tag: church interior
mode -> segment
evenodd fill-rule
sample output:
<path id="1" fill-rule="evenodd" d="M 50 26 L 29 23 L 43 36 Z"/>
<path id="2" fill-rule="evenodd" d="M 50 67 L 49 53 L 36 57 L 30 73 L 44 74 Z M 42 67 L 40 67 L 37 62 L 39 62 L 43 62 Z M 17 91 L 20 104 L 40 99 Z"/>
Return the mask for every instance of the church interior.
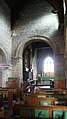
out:
<path id="1" fill-rule="evenodd" d="M 0 118 L 3 119 L 40 119 L 67 119 L 67 13 L 66 9 L 67 5 L 67 0 L 0 0 Z"/>

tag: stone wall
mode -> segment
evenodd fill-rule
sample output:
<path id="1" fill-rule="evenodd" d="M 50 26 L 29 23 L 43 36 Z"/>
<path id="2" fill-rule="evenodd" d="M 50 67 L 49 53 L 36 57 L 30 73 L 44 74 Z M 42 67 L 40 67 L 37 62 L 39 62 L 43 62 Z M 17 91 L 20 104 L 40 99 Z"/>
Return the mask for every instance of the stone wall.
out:
<path id="1" fill-rule="evenodd" d="M 6 54 L 7 58 L 7 63 L 10 63 L 11 57 L 11 53 L 12 49 L 10 48 L 12 48 L 12 44 L 11 33 L 11 20 L 10 22 L 11 18 L 11 14 L 10 10 L 6 4 L 4 4 L 6 3 L 2 1 L 4 0 L 0 0 L 0 46 L 3 47 L 2 51 L 3 49 Z"/>
<path id="2" fill-rule="evenodd" d="M 58 30 L 58 25 L 59 27 L 58 20 L 58 16 L 52 13 L 51 11 L 53 8 L 49 3 L 42 1 L 43 2 L 39 1 L 41 2 L 35 3 L 35 2 L 30 5 L 27 6 L 27 5 L 23 7 L 26 8 L 21 10 L 23 11 L 20 11 L 19 16 L 14 25 L 13 30 L 14 34 L 13 35 L 13 46 L 12 51 L 13 49 L 13 54 L 12 54 L 14 57 L 17 48 L 18 46 L 21 42 L 26 43 L 24 42 L 29 41 L 27 39 L 32 36 L 42 36 L 51 39 L 51 42 L 53 42 L 53 39 L 55 43 L 55 38 L 56 40 L 56 41 L 59 41 L 57 39 L 58 39 L 60 39 L 60 34 L 63 35 L 63 33 L 60 33 L 60 30 Z M 58 42 L 60 43 L 63 41 L 63 36 L 62 38 L 61 36 L 61 41 Z M 49 8 L 51 9 L 48 9 Z"/>
<path id="3" fill-rule="evenodd" d="M 7 79 L 8 77 L 8 73 L 10 76 L 9 72 L 9 68 L 7 66 L 6 68 L 7 65 L 11 65 L 11 59 L 12 49 L 12 45 L 11 30 L 11 12 L 9 8 L 5 3 L 3 0 L 0 0 L 0 54 L 2 59 L 1 58 L 0 61 L 0 69 L 2 73 L 1 76 L 2 74 L 2 79 L 1 78 L 0 80 L 2 80 L 2 87 L 3 86 L 7 85 L 6 84 Z M 2 51 L 4 55 L 4 59 L 2 58 L 3 56 L 2 54 L 1 56 L 1 51 Z M 4 60 L 5 58 L 5 61 L 2 61 Z M 2 68 L 1 66 L 2 63 Z M 3 66 L 4 64 L 5 66 Z"/>
<path id="4" fill-rule="evenodd" d="M 40 39 L 41 41 L 41 39 L 45 41 L 53 48 L 54 54 L 54 55 L 58 54 L 58 55 L 62 54 L 62 58 L 64 55 L 64 32 L 63 28 L 58 29 L 59 27 L 58 18 L 57 14 L 54 14 L 50 11 L 54 8 L 48 3 L 43 1 L 41 2 L 42 1 L 35 3 L 36 2 L 32 3 L 33 2 L 29 3 L 32 5 L 24 6 L 25 9 L 22 9 L 19 14 L 19 16 L 15 23 L 13 27 L 13 34 L 12 51 L 12 60 L 14 64 L 13 73 L 15 70 L 15 74 L 19 77 L 23 78 L 22 75 L 24 74 L 22 74 L 23 67 L 22 65 L 23 61 L 22 54 L 23 56 L 23 51 L 24 47 L 28 41 L 30 41 L 34 40 L 35 41 Z M 64 58 L 63 61 L 60 57 L 61 61 L 61 63 L 59 62 L 60 63 L 59 66 L 64 66 L 63 64 L 64 60 Z M 60 67 L 62 73 L 62 70 L 64 75 L 64 67 L 63 67 L 63 71 Z M 58 62 L 57 57 L 55 61 L 56 63 Z M 16 71 L 19 71 L 19 73 L 16 73 Z M 58 67 L 58 65 L 55 66 Z M 21 68 L 22 68 L 22 70 L 20 70 Z M 49 10 L 48 8 L 49 5 Z M 59 69 L 58 71 L 60 72 Z M 20 57 L 20 61 L 19 59 Z"/>

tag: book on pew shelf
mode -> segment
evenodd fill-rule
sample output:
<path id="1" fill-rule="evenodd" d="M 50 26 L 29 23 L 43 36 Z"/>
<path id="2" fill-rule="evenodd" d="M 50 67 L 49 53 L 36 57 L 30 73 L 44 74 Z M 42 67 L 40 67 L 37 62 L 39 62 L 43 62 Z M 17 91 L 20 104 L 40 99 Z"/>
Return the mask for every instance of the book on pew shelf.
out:
<path id="1" fill-rule="evenodd" d="M 38 95 L 38 98 L 46 98 L 46 96 L 42 95 Z"/>
<path id="2" fill-rule="evenodd" d="M 54 101 L 54 104 L 57 105 L 67 105 L 66 102 L 67 101 Z"/>
<path id="3" fill-rule="evenodd" d="M 35 118 L 39 119 L 40 118 L 45 119 L 49 119 L 49 110 L 37 109 L 35 109 Z"/>
<path id="4" fill-rule="evenodd" d="M 53 119 L 67 119 L 67 110 L 53 110 Z"/>
<path id="5" fill-rule="evenodd" d="M 64 111 L 62 110 L 53 110 L 53 119 L 64 119 Z"/>
<path id="6" fill-rule="evenodd" d="M 40 105 L 46 106 L 51 105 L 51 101 L 49 100 L 41 100 L 40 103 Z"/>

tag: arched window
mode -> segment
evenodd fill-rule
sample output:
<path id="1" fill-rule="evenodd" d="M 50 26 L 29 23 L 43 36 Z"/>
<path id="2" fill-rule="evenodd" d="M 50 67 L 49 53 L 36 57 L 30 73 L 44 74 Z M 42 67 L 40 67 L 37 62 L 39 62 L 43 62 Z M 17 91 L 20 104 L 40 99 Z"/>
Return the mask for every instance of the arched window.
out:
<path id="1" fill-rule="evenodd" d="M 52 58 L 51 57 L 47 57 L 44 61 L 44 73 L 46 73 L 50 72 L 54 73 L 54 62 Z"/>

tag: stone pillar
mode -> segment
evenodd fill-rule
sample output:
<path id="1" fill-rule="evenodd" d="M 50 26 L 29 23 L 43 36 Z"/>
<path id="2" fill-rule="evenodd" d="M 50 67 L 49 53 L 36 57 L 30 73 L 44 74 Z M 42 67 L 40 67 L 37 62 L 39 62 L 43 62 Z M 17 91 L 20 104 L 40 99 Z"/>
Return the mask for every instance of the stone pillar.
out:
<path id="1" fill-rule="evenodd" d="M 66 87 L 65 84 L 65 77 L 64 64 L 64 55 L 62 54 L 63 55 L 59 54 L 56 54 L 55 57 L 55 64 L 54 62 L 55 68 L 55 83 L 54 87 L 57 88 L 65 88 Z"/>
<path id="2" fill-rule="evenodd" d="M 55 75 L 62 76 L 64 76 L 64 55 L 62 54 L 56 54 L 55 57 L 55 64 L 54 62 L 55 66 Z"/>
<path id="3" fill-rule="evenodd" d="M 17 82 L 20 88 L 21 82 L 23 83 L 23 57 L 17 57 L 19 58 L 14 59 L 16 58 L 13 59 L 13 63 L 12 76 L 17 77 Z"/>
<path id="4" fill-rule="evenodd" d="M 18 61 L 17 66 L 18 64 L 18 70 L 19 82 L 19 87 L 22 81 L 23 83 L 23 57 L 18 57 Z"/>
<path id="5" fill-rule="evenodd" d="M 65 60 L 65 71 L 66 83 L 66 89 L 67 87 L 67 27 L 66 25 L 65 37 L 65 52 L 64 56 Z"/>
<path id="6" fill-rule="evenodd" d="M 64 34 L 65 46 L 65 51 L 64 55 L 65 61 L 65 72 L 66 84 L 66 89 L 67 87 L 67 10 L 64 16 Z M 67 3 L 67 1 L 65 0 L 66 5 Z"/>
<path id="7" fill-rule="evenodd" d="M 35 80 L 37 76 L 37 51 L 36 49 L 34 54 L 33 61 L 33 79 Z"/>

